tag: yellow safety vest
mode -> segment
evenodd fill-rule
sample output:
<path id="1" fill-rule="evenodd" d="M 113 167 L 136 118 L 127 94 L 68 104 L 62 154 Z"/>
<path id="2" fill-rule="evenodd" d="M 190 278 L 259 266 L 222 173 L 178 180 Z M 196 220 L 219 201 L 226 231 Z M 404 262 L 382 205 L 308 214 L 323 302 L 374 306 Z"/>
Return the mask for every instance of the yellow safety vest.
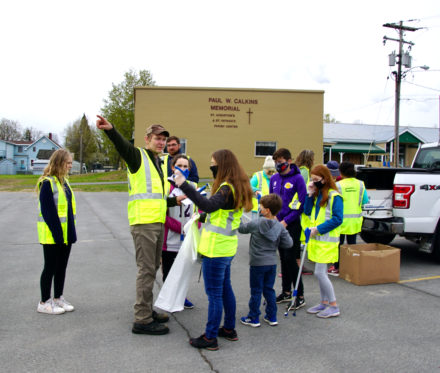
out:
<path id="1" fill-rule="evenodd" d="M 310 238 L 307 247 L 309 261 L 310 260 L 317 263 L 333 263 L 338 261 L 339 249 L 340 226 L 327 233 L 322 235 L 318 233 L 318 234 Z M 336 191 L 330 188 L 329 193 L 329 199 L 326 206 L 319 209 L 318 217 L 315 220 L 316 204 L 316 197 L 315 199 L 313 208 L 309 217 L 310 221 L 309 227 L 316 227 L 319 225 L 332 218 L 332 210 L 334 198 L 341 195 Z"/>
<path id="2" fill-rule="evenodd" d="M 305 166 L 301 166 L 299 167 L 300 171 L 305 169 L 306 171 L 307 169 L 307 180 L 305 180 L 306 187 L 310 181 L 310 172 L 309 168 L 308 168 Z"/>
<path id="3" fill-rule="evenodd" d="M 303 244 L 305 242 L 305 238 L 304 229 L 309 226 L 308 219 L 307 221 L 308 217 L 304 214 L 301 214 L 300 220 L 302 229 L 301 231 L 300 240 Z M 292 199 L 292 200 L 288 205 L 291 210 L 299 210 L 301 206 L 301 203 L 298 198 L 298 193 L 295 193 L 295 194 Z"/>
<path id="4" fill-rule="evenodd" d="M 68 245 L 68 202 L 63 187 L 56 176 L 47 176 L 42 179 L 50 181 L 50 183 L 55 204 L 62 228 L 64 243 Z M 41 213 L 41 205 L 39 202 L 39 214 L 37 223 L 38 235 L 40 244 L 56 244 L 53 236 Z M 76 203 L 74 194 L 66 178 L 65 180 L 72 194 L 72 207 L 74 219 L 74 225 L 76 218 Z M 38 186 L 38 191 L 40 191 L 41 185 L 41 181 Z"/>
<path id="5" fill-rule="evenodd" d="M 236 254 L 238 243 L 238 238 L 237 233 L 243 211 L 242 209 L 234 210 L 228 210 L 221 209 L 208 214 L 206 221 L 202 230 L 198 252 L 203 255 L 211 258 L 214 257 L 231 257 Z M 228 185 L 231 189 L 234 197 L 235 197 L 235 192 L 233 186 L 227 182 L 223 182 L 216 192 L 224 185 Z"/>
<path id="6" fill-rule="evenodd" d="M 258 171 L 252 176 L 256 176 L 258 181 L 257 188 L 261 193 L 262 197 L 269 194 L 269 186 L 264 176 L 264 171 Z M 252 212 L 258 212 L 258 199 L 254 196 L 252 200 L 253 203 Z"/>
<path id="7" fill-rule="evenodd" d="M 163 182 L 153 162 L 145 149 L 138 148 L 141 154 L 141 164 L 136 173 L 132 174 L 128 168 L 128 191 L 129 195 L 128 208 L 129 225 L 157 223 L 165 223 L 167 204 L 166 200 L 169 193 L 169 182 L 167 178 L 167 166 L 163 163 L 161 167 L 164 177 Z"/>
<path id="8" fill-rule="evenodd" d="M 363 219 L 362 214 L 362 201 L 365 187 L 363 182 L 355 178 L 345 178 L 336 183 L 337 187 L 343 198 L 344 203 L 343 222 L 341 226 L 341 234 L 346 234 L 350 235 L 358 233 L 361 231 Z"/>

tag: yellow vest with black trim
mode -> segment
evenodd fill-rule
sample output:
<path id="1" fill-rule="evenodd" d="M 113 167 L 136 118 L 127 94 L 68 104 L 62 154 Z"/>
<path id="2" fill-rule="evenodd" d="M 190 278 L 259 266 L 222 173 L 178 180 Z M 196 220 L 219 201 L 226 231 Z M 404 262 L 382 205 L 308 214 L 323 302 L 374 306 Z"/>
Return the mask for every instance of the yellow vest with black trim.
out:
<path id="1" fill-rule="evenodd" d="M 50 182 L 55 204 L 62 228 L 64 243 L 68 245 L 68 202 L 63 187 L 56 176 L 47 176 L 42 178 Z M 38 235 L 40 244 L 56 244 L 53 236 L 41 213 L 41 206 L 39 202 L 39 214 L 37 223 Z M 74 225 L 76 218 L 76 203 L 74 194 L 66 178 L 66 183 L 71 191 L 72 197 L 72 207 L 74 219 Z M 38 186 L 38 191 L 40 191 L 41 185 L 41 181 Z"/>
<path id="2" fill-rule="evenodd" d="M 264 171 L 258 171 L 253 174 L 253 176 L 256 176 L 258 181 L 257 188 L 261 193 L 261 197 L 269 194 L 269 186 L 264 175 Z M 258 212 L 258 200 L 255 196 L 252 200 L 253 203 L 252 212 Z"/>
<path id="3" fill-rule="evenodd" d="M 343 222 L 341 226 L 341 234 L 345 234 L 352 235 L 361 232 L 363 219 L 362 214 L 362 203 L 365 187 L 363 182 L 355 178 L 345 178 L 336 183 L 336 184 L 343 198 L 344 203 L 343 216 Z"/>
<path id="4" fill-rule="evenodd" d="M 142 148 L 138 148 L 141 154 L 141 164 L 136 173 L 131 173 L 129 169 L 127 170 L 128 176 L 128 191 L 129 195 L 128 208 L 129 225 L 157 223 L 164 223 L 166 218 L 167 202 L 166 200 L 169 193 L 169 182 L 167 178 L 167 167 L 163 162 L 161 167 L 164 177 L 163 182 L 153 162 L 148 155 L 147 151 Z"/>
<path id="5" fill-rule="evenodd" d="M 231 257 L 236 254 L 238 243 L 238 238 L 237 233 L 243 211 L 242 209 L 234 210 L 228 210 L 221 209 L 208 214 L 201 235 L 198 250 L 199 253 L 207 257 Z M 235 192 L 233 186 L 227 182 L 223 182 L 216 192 L 224 185 L 228 185 L 231 189 L 234 197 L 235 197 Z"/>
<path id="6" fill-rule="evenodd" d="M 327 233 L 322 235 L 318 233 L 318 234 L 310 238 L 307 247 L 309 261 L 310 260 L 317 263 L 333 263 L 338 261 L 339 252 L 339 248 L 340 226 Z M 325 207 L 320 207 L 317 218 L 315 218 L 316 206 L 316 197 L 309 219 L 310 223 L 309 227 L 316 227 L 319 225 L 332 218 L 332 210 L 334 198 L 341 195 L 336 191 L 330 188 L 329 193 L 329 198 Z"/>

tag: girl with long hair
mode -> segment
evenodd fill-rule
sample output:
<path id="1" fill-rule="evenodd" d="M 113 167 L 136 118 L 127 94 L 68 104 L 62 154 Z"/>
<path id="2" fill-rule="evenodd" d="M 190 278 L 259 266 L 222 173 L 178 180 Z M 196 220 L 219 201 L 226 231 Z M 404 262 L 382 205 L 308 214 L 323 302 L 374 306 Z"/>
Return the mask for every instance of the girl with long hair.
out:
<path id="1" fill-rule="evenodd" d="M 300 170 L 300 172 L 303 177 L 306 184 L 310 183 L 309 182 L 310 176 L 310 170 L 312 169 L 314 161 L 314 154 L 313 150 L 307 149 L 305 149 L 300 152 L 294 162 Z"/>
<path id="2" fill-rule="evenodd" d="M 304 213 L 308 218 L 308 225 L 311 230 L 310 238 L 307 247 L 309 260 L 315 262 L 315 275 L 318 279 L 320 288 L 321 302 L 317 305 L 308 309 L 307 313 L 314 314 L 321 318 L 327 318 L 339 316 L 340 312 L 336 299 L 333 287 L 329 279 L 327 271 L 327 264 L 336 262 L 338 259 L 338 249 L 340 232 L 340 228 L 343 218 L 343 201 L 342 197 L 338 191 L 336 185 L 328 168 L 323 165 L 316 165 L 311 171 L 311 180 L 307 186 L 307 195 L 305 200 Z"/>
<path id="3" fill-rule="evenodd" d="M 202 231 L 198 251 L 203 256 L 202 267 L 206 293 L 209 301 L 208 318 L 204 334 L 197 338 L 191 338 L 189 342 L 193 347 L 214 350 L 218 350 L 217 336 L 233 341 L 239 340 L 235 327 L 236 300 L 231 284 L 231 263 L 236 252 L 238 244 L 238 238 L 237 233 L 243 211 L 252 211 L 252 194 L 249 179 L 236 157 L 230 150 L 222 149 L 213 153 L 211 160 L 211 169 L 214 179 L 212 194 L 209 199 L 201 195 L 191 186 L 186 182 L 184 176 L 176 170 L 175 182 L 185 194 L 189 198 L 202 210 L 208 214 Z M 223 310 L 225 314 L 224 319 L 224 325 L 220 328 Z"/>
<path id="4" fill-rule="evenodd" d="M 39 215 L 37 224 L 38 230 L 39 242 L 43 245 L 44 265 L 40 280 L 41 298 L 37 308 L 38 312 L 49 314 L 60 314 L 74 310 L 74 306 L 64 299 L 63 294 L 66 270 L 72 244 L 77 241 L 75 226 L 75 219 L 76 207 L 75 198 L 67 179 L 68 173 L 72 166 L 72 156 L 66 149 L 59 149 L 53 153 L 42 175 L 38 180 L 36 189 L 39 195 Z M 52 280 L 54 284 L 54 298 L 51 298 Z"/>

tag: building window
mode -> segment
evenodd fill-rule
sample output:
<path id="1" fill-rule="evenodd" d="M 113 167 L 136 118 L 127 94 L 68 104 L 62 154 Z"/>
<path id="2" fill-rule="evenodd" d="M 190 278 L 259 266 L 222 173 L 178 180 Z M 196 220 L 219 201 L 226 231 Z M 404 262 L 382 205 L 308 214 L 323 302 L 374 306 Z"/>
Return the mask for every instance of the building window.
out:
<path id="1" fill-rule="evenodd" d="M 23 146 L 18 146 L 18 152 L 21 153 L 23 152 Z"/>
<path id="2" fill-rule="evenodd" d="M 36 147 L 34 145 L 33 150 L 33 152 L 36 152 Z"/>
<path id="3" fill-rule="evenodd" d="M 276 150 L 276 146 L 277 146 L 276 142 L 268 141 L 257 141 L 255 144 L 255 156 L 264 156 L 273 155 Z"/>
<path id="4" fill-rule="evenodd" d="M 179 141 L 180 139 L 180 151 L 182 154 L 186 154 L 187 142 L 187 140 L 185 139 L 180 138 Z M 163 152 L 168 154 L 168 151 L 166 146 Z"/>

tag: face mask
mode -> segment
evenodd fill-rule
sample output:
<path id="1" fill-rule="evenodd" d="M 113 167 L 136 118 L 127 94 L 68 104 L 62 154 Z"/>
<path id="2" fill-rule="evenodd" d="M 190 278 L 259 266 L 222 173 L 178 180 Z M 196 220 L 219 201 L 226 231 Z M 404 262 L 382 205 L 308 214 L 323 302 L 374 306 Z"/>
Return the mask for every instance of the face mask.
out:
<path id="1" fill-rule="evenodd" d="M 314 184 L 317 189 L 322 189 L 324 185 L 324 182 L 323 184 L 321 179 L 320 181 L 314 182 L 313 182 Z"/>
<path id="2" fill-rule="evenodd" d="M 218 165 L 213 165 L 215 166 L 210 166 L 210 170 L 212 171 L 213 178 L 215 179 L 217 175 L 218 169 Z"/>
<path id="3" fill-rule="evenodd" d="M 282 172 L 283 172 L 288 168 L 289 164 L 288 162 L 283 162 L 285 163 L 280 163 L 276 164 L 276 168 L 277 172 L 281 173 Z"/>

